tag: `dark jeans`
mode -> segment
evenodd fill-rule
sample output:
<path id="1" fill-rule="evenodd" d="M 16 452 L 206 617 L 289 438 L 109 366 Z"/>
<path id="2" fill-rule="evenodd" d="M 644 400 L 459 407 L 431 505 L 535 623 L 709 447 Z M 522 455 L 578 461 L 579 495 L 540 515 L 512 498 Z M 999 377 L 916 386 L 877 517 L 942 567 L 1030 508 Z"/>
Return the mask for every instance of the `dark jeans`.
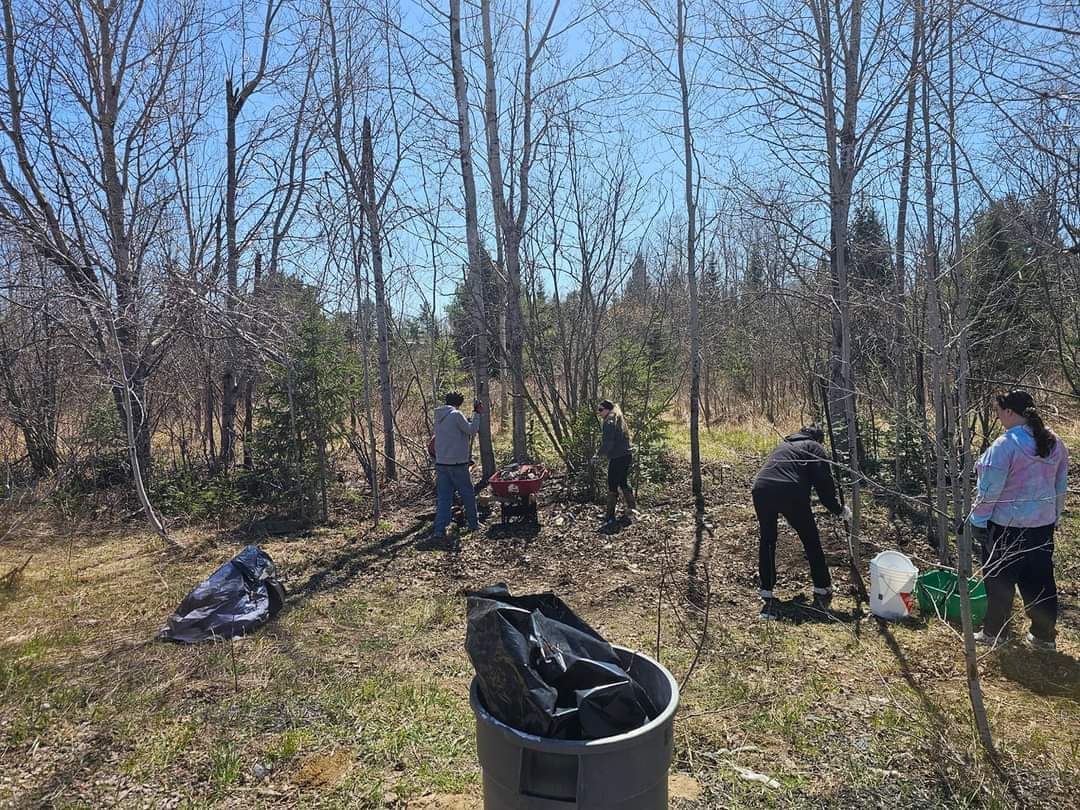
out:
<path id="1" fill-rule="evenodd" d="M 803 545 L 810 567 L 814 586 L 821 589 L 831 588 L 831 575 L 821 546 L 820 537 L 811 508 L 810 495 L 798 488 L 778 486 L 755 489 L 752 493 L 753 502 L 760 528 L 759 562 L 760 588 L 771 592 L 776 584 L 776 548 L 778 533 L 778 519 L 781 514 L 797 533 Z"/>
<path id="2" fill-rule="evenodd" d="M 608 464 L 607 477 L 607 481 L 609 492 L 614 493 L 620 490 L 627 492 L 632 491 L 628 482 L 629 474 L 633 459 L 632 453 L 623 456 L 610 459 Z"/>
<path id="3" fill-rule="evenodd" d="M 1010 621 L 1015 588 L 1019 588 L 1026 612 L 1031 622 L 1031 634 L 1039 640 L 1055 641 L 1058 598 L 1052 559 L 1054 526 L 1030 527 L 1004 527 L 990 522 L 987 537 L 982 544 L 983 571 L 988 603 L 982 631 L 989 636 L 998 636 Z"/>
<path id="4" fill-rule="evenodd" d="M 435 535 L 443 535 L 451 519 L 454 491 L 460 494 L 468 524 L 472 528 L 478 527 L 478 518 L 475 493 L 472 483 L 468 464 L 450 465 L 436 464 L 437 509 L 433 530 Z"/>

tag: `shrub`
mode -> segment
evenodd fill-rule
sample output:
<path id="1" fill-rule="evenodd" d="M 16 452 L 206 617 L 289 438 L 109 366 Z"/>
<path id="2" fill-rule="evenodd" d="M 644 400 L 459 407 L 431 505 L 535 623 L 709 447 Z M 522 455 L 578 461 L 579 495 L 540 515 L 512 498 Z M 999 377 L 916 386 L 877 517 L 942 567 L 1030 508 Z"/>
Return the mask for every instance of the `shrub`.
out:
<path id="1" fill-rule="evenodd" d="M 227 476 L 202 477 L 191 471 L 182 471 L 155 482 L 154 502 L 163 513 L 172 516 L 182 516 L 195 520 L 203 520 L 236 512 L 242 506 L 243 498 L 238 480 Z"/>

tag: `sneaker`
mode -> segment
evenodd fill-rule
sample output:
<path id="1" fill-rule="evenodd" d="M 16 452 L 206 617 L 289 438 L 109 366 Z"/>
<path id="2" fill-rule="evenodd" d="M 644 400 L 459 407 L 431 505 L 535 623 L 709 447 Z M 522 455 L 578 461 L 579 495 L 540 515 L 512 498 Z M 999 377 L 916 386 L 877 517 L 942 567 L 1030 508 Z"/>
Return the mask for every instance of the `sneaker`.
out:
<path id="1" fill-rule="evenodd" d="M 996 647 L 1004 642 L 1004 637 L 1000 636 L 988 635 L 985 631 L 981 630 L 973 634 L 976 644 L 991 647 Z"/>
<path id="2" fill-rule="evenodd" d="M 637 523 L 641 518 L 641 513 L 636 509 L 626 510 L 622 517 L 622 520 L 629 524 Z"/>
<path id="3" fill-rule="evenodd" d="M 1027 646 L 1034 650 L 1044 652 L 1056 652 L 1056 641 L 1052 640 L 1048 641 L 1039 639 L 1029 632 L 1025 638 L 1025 642 Z"/>
<path id="4" fill-rule="evenodd" d="M 605 519 L 603 523 L 598 527 L 597 531 L 602 533 L 611 531 L 618 526 L 618 520 L 614 517 L 610 517 Z"/>
<path id="5" fill-rule="evenodd" d="M 771 597 L 763 599 L 762 607 L 758 617 L 761 620 L 769 621 L 776 620 L 780 617 L 776 610 L 775 599 Z"/>
<path id="6" fill-rule="evenodd" d="M 470 534 L 476 532 L 481 532 L 487 529 L 487 524 L 481 520 L 476 526 L 467 527 L 462 530 L 462 534 Z"/>
<path id="7" fill-rule="evenodd" d="M 831 588 L 827 589 L 821 589 L 814 587 L 813 592 L 812 605 L 814 609 L 824 612 L 829 612 L 831 608 L 831 604 L 833 596 L 833 592 Z"/>

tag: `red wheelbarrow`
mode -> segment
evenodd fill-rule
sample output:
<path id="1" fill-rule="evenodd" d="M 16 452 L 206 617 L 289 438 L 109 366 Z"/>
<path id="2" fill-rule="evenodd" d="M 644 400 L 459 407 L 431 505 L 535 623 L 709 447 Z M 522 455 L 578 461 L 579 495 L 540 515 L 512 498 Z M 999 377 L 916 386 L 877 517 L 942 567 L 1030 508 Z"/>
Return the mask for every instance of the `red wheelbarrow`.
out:
<path id="1" fill-rule="evenodd" d="M 520 464 L 507 467 L 495 473 L 489 480 L 492 493 L 491 499 L 500 504 L 502 524 L 507 524 L 513 521 L 539 527 L 538 508 L 538 495 L 545 481 L 549 476 L 549 471 L 541 465 Z"/>

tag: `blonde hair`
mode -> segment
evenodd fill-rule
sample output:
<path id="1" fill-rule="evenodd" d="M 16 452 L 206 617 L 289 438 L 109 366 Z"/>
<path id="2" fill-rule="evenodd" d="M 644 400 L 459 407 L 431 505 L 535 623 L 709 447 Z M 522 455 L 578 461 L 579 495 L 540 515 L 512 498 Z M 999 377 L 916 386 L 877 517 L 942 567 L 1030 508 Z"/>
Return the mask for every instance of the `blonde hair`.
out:
<path id="1" fill-rule="evenodd" d="M 624 434 L 628 441 L 631 439 L 630 432 L 626 424 L 625 418 L 620 406 L 612 401 L 610 411 L 608 418 L 613 419 L 617 428 Z"/>

